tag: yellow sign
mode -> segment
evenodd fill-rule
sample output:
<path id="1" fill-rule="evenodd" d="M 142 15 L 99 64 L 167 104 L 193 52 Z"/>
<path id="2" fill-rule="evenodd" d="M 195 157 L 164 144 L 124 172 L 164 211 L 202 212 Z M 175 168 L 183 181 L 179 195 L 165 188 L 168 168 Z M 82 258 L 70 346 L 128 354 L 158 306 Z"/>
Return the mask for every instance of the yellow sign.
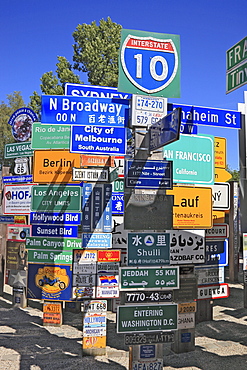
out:
<path id="1" fill-rule="evenodd" d="M 212 228 L 212 188 L 201 187 L 183 186 L 174 186 L 172 190 L 167 190 L 167 195 L 174 195 L 173 218 L 173 229 L 201 229 Z"/>
<path id="2" fill-rule="evenodd" d="M 34 162 L 33 181 L 40 183 L 68 183 L 75 182 L 72 179 L 72 175 L 73 167 L 80 167 L 80 163 L 81 161 L 79 153 L 71 153 L 67 150 L 39 150 L 34 152 Z"/>
<path id="3" fill-rule="evenodd" d="M 215 168 L 215 182 L 225 182 L 231 179 L 232 177 L 232 176 L 229 172 L 224 169 L 220 168 Z"/>
<path id="4" fill-rule="evenodd" d="M 83 337 L 83 340 L 82 345 L 83 349 L 103 348 L 107 347 L 106 346 L 106 336 L 101 336 L 99 337 Z"/>
<path id="5" fill-rule="evenodd" d="M 196 311 L 196 302 L 189 302 L 187 303 L 179 303 L 178 306 L 178 313 L 180 314 L 184 313 L 186 314 L 191 313 L 195 313 Z"/>
<path id="6" fill-rule="evenodd" d="M 214 138 L 215 148 L 215 167 L 225 169 L 227 164 L 226 163 L 226 138 L 216 137 Z"/>
<path id="7" fill-rule="evenodd" d="M 225 212 L 221 211 L 213 211 L 213 224 L 216 224 L 225 223 Z"/>

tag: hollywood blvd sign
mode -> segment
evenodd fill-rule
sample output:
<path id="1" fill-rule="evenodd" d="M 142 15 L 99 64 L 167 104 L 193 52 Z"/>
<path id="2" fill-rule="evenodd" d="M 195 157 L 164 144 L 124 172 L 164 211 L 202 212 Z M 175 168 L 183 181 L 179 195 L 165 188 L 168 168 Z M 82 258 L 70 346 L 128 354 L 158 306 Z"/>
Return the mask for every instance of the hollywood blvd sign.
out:
<path id="1" fill-rule="evenodd" d="M 78 125 L 82 124 L 95 125 L 105 125 L 124 127 L 129 115 L 129 102 L 125 99 L 121 100 L 94 98 L 70 96 L 54 95 L 55 96 L 42 95 L 42 106 L 41 123 L 56 124 L 73 124 Z"/>

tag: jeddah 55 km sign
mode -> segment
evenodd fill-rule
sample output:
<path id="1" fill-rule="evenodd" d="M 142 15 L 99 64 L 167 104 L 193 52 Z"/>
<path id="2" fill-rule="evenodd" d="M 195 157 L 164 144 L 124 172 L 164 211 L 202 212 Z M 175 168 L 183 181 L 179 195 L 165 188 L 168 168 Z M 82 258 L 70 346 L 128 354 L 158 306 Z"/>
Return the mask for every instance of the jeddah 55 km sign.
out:
<path id="1" fill-rule="evenodd" d="M 150 94 L 158 96 L 171 97 L 180 97 L 180 37 L 176 35 L 154 33 L 132 30 L 122 30 L 120 51 L 119 58 L 119 73 L 118 90 L 120 91 L 133 93 Z"/>

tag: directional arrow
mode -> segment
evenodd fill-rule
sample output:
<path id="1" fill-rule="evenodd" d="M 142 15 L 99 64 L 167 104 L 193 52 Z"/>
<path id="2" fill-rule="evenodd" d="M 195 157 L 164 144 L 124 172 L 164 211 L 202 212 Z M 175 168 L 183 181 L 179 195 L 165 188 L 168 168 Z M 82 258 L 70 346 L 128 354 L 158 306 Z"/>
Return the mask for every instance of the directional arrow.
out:
<path id="1" fill-rule="evenodd" d="M 215 168 L 215 182 L 225 182 L 231 179 L 232 177 L 232 176 L 229 172 L 224 169 L 220 168 Z"/>

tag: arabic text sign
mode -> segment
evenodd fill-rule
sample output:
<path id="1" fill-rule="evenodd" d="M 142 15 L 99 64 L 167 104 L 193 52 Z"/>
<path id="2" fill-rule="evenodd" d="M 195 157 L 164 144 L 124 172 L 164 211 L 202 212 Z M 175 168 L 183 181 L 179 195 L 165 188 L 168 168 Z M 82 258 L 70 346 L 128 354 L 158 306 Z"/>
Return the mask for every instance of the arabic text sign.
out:
<path id="1" fill-rule="evenodd" d="M 50 238 L 42 237 L 27 237 L 26 240 L 26 249 L 41 249 L 46 250 L 44 249 L 51 250 L 66 250 L 81 249 L 82 247 L 82 239 L 72 238 L 63 238 L 59 237 L 59 238 L 54 237 Z"/>
<path id="2" fill-rule="evenodd" d="M 179 139 L 181 120 L 181 108 L 177 108 L 166 116 L 161 119 L 157 122 L 150 126 L 149 131 L 150 136 L 150 140 L 149 147 L 150 151 L 153 151 L 163 146 L 178 140 Z"/>
<path id="3" fill-rule="evenodd" d="M 69 149 L 70 141 L 70 125 L 55 125 L 57 124 L 49 125 L 43 125 L 39 123 L 34 123 L 32 131 L 31 145 L 32 149 Z"/>
<path id="4" fill-rule="evenodd" d="M 172 330 L 177 329 L 177 304 L 163 304 L 155 305 L 142 305 L 138 306 L 134 305 L 130 306 L 119 306 L 117 314 L 117 333 L 126 333 L 152 331 L 157 331 Z"/>
<path id="5" fill-rule="evenodd" d="M 170 263 L 170 258 L 169 233 L 128 233 L 128 265 L 165 265 Z"/>
<path id="6" fill-rule="evenodd" d="M 56 185 L 52 186 L 48 185 L 40 185 L 38 186 L 34 185 L 32 189 L 32 202 L 31 207 L 33 211 L 62 211 L 60 210 L 67 211 L 81 211 L 81 188 L 78 186 L 70 186 L 62 185 L 58 186 Z"/>
<path id="7" fill-rule="evenodd" d="M 179 141 L 169 144 L 164 147 L 164 159 L 173 161 L 173 182 L 180 183 L 205 184 L 209 185 L 214 184 L 214 137 L 209 135 L 180 135 Z"/>
<path id="8" fill-rule="evenodd" d="M 205 230 L 173 230 L 169 231 L 170 235 L 170 261 L 171 265 L 184 264 L 196 264 L 205 262 Z"/>
<path id="9" fill-rule="evenodd" d="M 70 151 L 76 153 L 86 153 L 116 155 L 124 155 L 126 150 L 126 133 L 124 127 L 118 127 L 83 125 L 77 126 L 73 125 L 71 132 L 71 140 Z"/>
<path id="10" fill-rule="evenodd" d="M 55 96 L 42 95 L 42 104 L 41 123 L 56 124 L 70 124 L 81 125 L 79 124 L 97 125 L 124 126 L 129 114 L 129 104 L 127 100 L 100 98 L 77 97 L 73 96 L 53 95 Z"/>
<path id="11" fill-rule="evenodd" d="M 5 144 L 4 158 L 6 159 L 10 158 L 23 157 L 28 157 L 33 156 L 33 151 L 31 148 L 31 143 L 29 142 L 24 142 L 22 143 L 17 143 Z"/>
<path id="12" fill-rule="evenodd" d="M 182 107 L 182 123 L 191 123 L 204 125 L 208 126 L 212 126 L 230 128 L 241 128 L 241 113 L 237 111 L 231 110 L 226 110 L 214 108 L 203 107 L 187 105 L 175 104 L 168 104 L 168 112 L 172 111 L 175 108 Z"/>
<path id="13" fill-rule="evenodd" d="M 171 289 L 179 289 L 179 271 L 178 267 L 168 267 L 160 266 L 158 267 L 124 267 L 120 268 L 120 290 L 155 290 L 164 288 Z"/>
<path id="14" fill-rule="evenodd" d="M 126 163 L 125 174 L 126 175 L 125 186 L 128 188 L 142 188 L 146 189 L 150 188 L 163 189 L 172 189 L 172 161 L 141 160 L 126 160 L 125 165 Z"/>
<path id="15" fill-rule="evenodd" d="M 173 219 L 173 227 L 179 229 L 191 229 L 195 228 L 197 229 L 212 228 L 212 189 L 205 187 L 178 186 L 173 186 L 173 190 L 167 190 L 167 194 L 174 194 Z"/>

